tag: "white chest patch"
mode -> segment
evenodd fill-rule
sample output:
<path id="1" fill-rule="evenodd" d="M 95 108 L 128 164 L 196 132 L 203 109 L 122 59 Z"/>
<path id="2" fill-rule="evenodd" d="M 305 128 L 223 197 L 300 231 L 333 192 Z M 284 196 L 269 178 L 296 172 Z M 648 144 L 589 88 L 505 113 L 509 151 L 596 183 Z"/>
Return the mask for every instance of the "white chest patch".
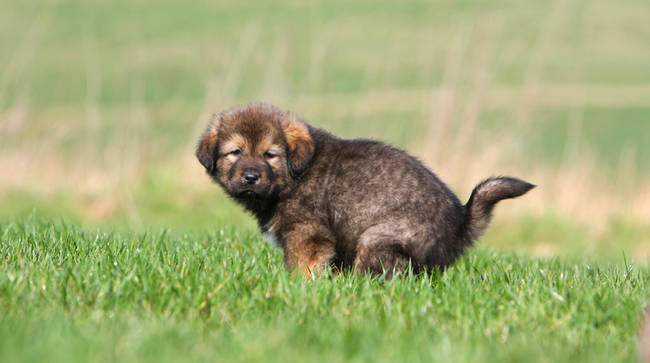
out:
<path id="1" fill-rule="evenodd" d="M 277 248 L 279 248 L 279 247 L 276 236 L 271 232 L 269 231 L 262 233 L 263 238 L 271 245 Z"/>

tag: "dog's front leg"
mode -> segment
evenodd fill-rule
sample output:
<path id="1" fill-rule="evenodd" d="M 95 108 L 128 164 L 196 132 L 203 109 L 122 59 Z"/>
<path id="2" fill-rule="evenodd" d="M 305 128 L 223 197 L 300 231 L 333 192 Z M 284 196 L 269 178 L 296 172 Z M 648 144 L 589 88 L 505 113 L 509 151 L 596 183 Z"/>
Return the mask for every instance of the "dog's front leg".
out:
<path id="1" fill-rule="evenodd" d="M 285 234 L 284 258 L 287 269 L 302 272 L 308 277 L 317 272 L 328 268 L 335 255 L 335 251 L 334 242 L 327 236 L 325 231 L 315 225 L 307 223 L 293 225 L 290 231 Z"/>

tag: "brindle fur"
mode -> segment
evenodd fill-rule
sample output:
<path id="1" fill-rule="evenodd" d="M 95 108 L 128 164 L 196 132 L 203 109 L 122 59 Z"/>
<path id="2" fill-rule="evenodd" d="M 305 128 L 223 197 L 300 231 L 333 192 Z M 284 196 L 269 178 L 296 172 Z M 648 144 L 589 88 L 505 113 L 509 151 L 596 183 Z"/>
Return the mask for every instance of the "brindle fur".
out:
<path id="1" fill-rule="evenodd" d="M 519 196 L 534 188 L 532 184 L 510 177 L 491 178 L 477 184 L 466 206 L 435 175 L 412 156 L 377 141 L 340 139 L 323 130 L 309 126 L 293 114 L 267 104 L 256 103 L 237 107 L 215 115 L 197 148 L 197 157 L 210 175 L 236 201 L 255 216 L 263 234 L 271 236 L 283 251 L 287 269 L 297 268 L 307 273 L 332 267 L 338 270 L 351 268 L 378 274 L 385 271 L 389 276 L 410 266 L 416 271 L 443 269 L 453 263 L 482 233 L 488 225 L 493 207 L 500 200 Z"/>

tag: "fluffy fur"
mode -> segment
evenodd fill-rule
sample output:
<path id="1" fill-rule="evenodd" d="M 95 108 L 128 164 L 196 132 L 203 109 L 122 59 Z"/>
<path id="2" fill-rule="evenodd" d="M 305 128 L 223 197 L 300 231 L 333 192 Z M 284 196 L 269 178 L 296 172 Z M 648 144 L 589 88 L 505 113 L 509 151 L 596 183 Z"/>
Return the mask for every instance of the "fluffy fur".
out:
<path id="1" fill-rule="evenodd" d="M 377 141 L 340 139 L 323 130 L 311 127 L 292 113 L 267 104 L 256 103 L 233 108 L 215 115 L 199 143 L 196 154 L 209 175 L 235 200 L 255 216 L 263 234 L 283 249 L 286 268 L 311 272 L 328 268 L 345 269 L 392 274 L 411 265 L 415 271 L 443 269 L 453 263 L 483 232 L 489 223 L 494 205 L 501 200 L 520 196 L 535 186 L 519 179 L 507 177 L 490 178 L 478 184 L 465 206 L 435 175 L 412 156 Z"/>

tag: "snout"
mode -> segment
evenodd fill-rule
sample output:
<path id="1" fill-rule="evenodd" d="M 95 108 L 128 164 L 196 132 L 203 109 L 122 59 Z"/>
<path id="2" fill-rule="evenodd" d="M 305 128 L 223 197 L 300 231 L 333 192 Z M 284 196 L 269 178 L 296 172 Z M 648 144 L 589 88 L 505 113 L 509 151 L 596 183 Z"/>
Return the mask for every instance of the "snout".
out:
<path id="1" fill-rule="evenodd" d="M 234 181 L 232 192 L 239 197 L 252 198 L 265 198 L 270 186 L 268 179 L 268 173 L 256 166 L 248 166 L 240 170 L 239 174 Z"/>
<path id="2" fill-rule="evenodd" d="M 228 188 L 229 193 L 239 198 L 251 198 L 262 199 L 266 197 L 271 187 L 271 172 L 258 162 L 253 162 L 242 158 L 242 160 L 233 167 L 233 171 L 230 180 Z"/>
<path id="3" fill-rule="evenodd" d="M 260 172 L 254 169 L 244 170 L 242 177 L 242 183 L 245 184 L 253 185 L 259 183 L 260 177 Z"/>

